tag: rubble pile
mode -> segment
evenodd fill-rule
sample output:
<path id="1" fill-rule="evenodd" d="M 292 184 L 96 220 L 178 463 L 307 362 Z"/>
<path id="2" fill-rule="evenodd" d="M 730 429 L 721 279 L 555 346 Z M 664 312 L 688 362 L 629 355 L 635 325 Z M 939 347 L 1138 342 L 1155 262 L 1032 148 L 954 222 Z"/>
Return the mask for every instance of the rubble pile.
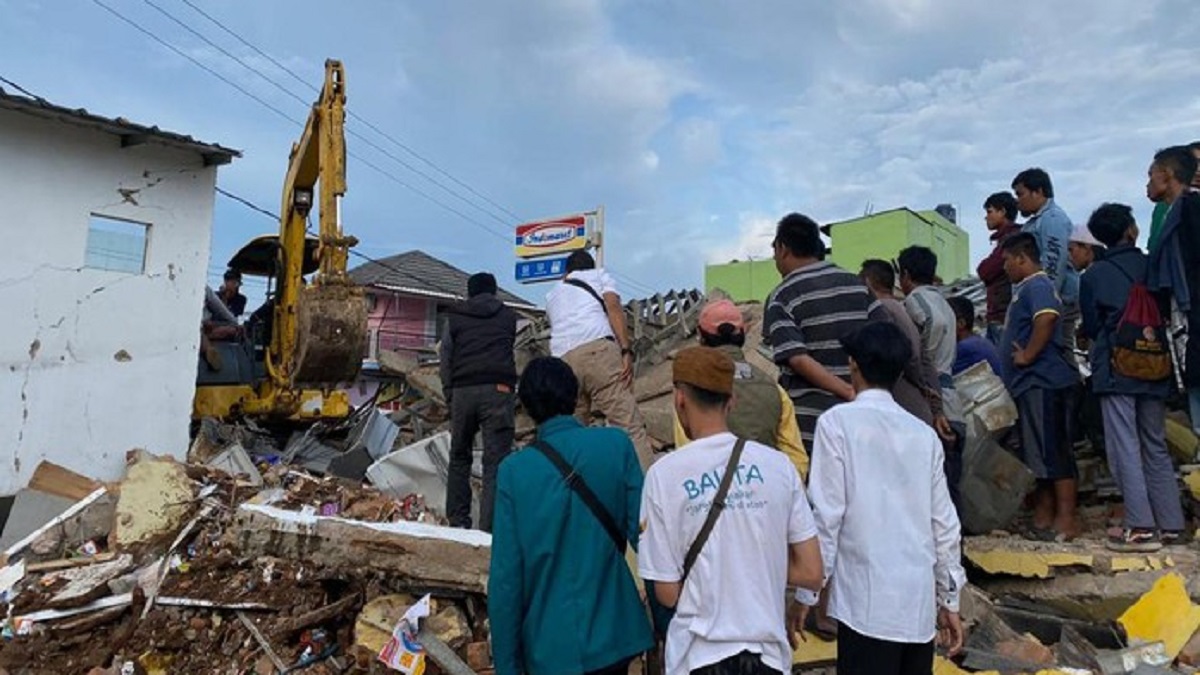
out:
<path id="1" fill-rule="evenodd" d="M 364 484 L 331 476 L 319 477 L 289 465 L 250 464 L 259 475 L 233 474 L 206 464 L 183 463 L 133 451 L 122 483 L 103 486 L 49 463 L 39 469 L 39 476 L 69 477 L 78 487 L 60 487 L 57 492 L 88 493 L 64 512 L 6 548 L 0 560 L 0 611 L 4 614 L 0 648 L 0 673 L 395 673 L 378 658 L 405 612 L 428 596 L 430 618 L 420 626 L 420 639 L 428 649 L 430 672 L 487 672 L 490 668 L 485 595 L 490 536 L 440 527 L 415 494 L 401 500 Z"/>

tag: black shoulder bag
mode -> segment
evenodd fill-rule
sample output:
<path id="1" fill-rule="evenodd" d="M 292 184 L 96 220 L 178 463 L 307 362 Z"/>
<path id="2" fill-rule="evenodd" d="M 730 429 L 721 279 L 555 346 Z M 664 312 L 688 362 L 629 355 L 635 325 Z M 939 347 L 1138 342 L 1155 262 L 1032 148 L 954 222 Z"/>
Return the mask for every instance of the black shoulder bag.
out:
<path id="1" fill-rule="evenodd" d="M 563 477 L 567 486 L 580 498 L 608 533 L 620 555 L 625 556 L 627 541 L 625 536 L 616 521 L 581 477 L 553 446 L 544 441 L 539 440 L 533 443 L 533 447 L 540 451 L 555 467 Z"/>
<path id="2" fill-rule="evenodd" d="M 591 286 L 582 280 L 570 278 L 566 278 L 563 283 L 565 283 L 584 290 L 598 302 L 602 310 L 607 314 L 607 306 L 601 295 Z"/>
<path id="3" fill-rule="evenodd" d="M 726 506 L 726 499 L 746 441 L 739 438 L 733 449 L 724 474 L 705 521 L 685 556 L 680 584 L 682 588 L 711 533 L 720 514 Z M 653 595 L 653 582 L 646 582 L 655 633 L 661 639 L 666 634 L 669 624 L 675 613 L 675 609 L 669 609 L 661 605 Z"/>
<path id="4" fill-rule="evenodd" d="M 726 499 L 746 442 L 746 439 L 739 438 L 732 451 L 719 487 L 706 518 L 701 528 L 686 554 L 683 565 L 683 575 L 679 583 L 682 585 L 686 580 L 701 551 L 709 538 L 719 516 L 726 507 Z"/>

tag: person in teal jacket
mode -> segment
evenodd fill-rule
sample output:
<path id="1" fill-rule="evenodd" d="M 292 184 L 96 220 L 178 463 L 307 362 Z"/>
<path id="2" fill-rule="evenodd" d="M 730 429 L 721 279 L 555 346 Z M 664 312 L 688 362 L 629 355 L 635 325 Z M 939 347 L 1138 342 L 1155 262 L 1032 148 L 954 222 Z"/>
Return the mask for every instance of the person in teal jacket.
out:
<path id="1" fill-rule="evenodd" d="M 488 593 L 488 610 L 496 675 L 542 675 L 625 674 L 631 661 L 654 645 L 649 621 L 624 554 L 597 517 L 571 488 L 545 454 L 530 445 L 503 459 L 498 472 Z M 579 384 L 569 366 L 560 359 L 545 356 L 528 364 L 518 386 L 519 399 L 538 426 L 537 439 L 551 445 L 597 497 L 624 535 L 624 543 L 636 547 L 640 530 L 638 523 L 643 475 L 633 444 L 625 432 L 617 428 L 585 428 L 573 417 Z"/>

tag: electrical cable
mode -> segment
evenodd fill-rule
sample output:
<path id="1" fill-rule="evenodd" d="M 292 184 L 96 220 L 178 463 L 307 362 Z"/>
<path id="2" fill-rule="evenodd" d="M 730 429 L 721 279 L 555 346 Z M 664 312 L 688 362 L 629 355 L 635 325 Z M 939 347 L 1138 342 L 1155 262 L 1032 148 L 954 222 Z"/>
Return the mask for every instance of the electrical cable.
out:
<path id="1" fill-rule="evenodd" d="M 223 75 L 100 0 L 91 1 L 140 32 L 286 120 L 303 128 L 304 123 L 292 117 L 277 107 Z M 352 152 L 347 154 L 392 181 L 507 243 L 512 240 L 510 235 L 498 232 L 482 224 L 455 208 L 415 187 L 375 164 Z M 507 222 L 444 186 L 358 133 L 350 130 L 350 135 L 361 140 L 378 151 L 433 183 L 443 190 L 506 225 Z M 304 101 L 256 69 L 217 45 L 168 12 L 149 0 L 143 0 L 148 4 L 244 67 L 250 70 L 299 101 Z M 632 286 L 653 293 L 652 287 L 610 269 L 611 274 Z M 261 55 L 263 52 L 205 13 L 200 13 Z M 406 150 L 412 152 L 409 148 L 368 122 L 360 119 L 351 111 L 350 115 Z M 274 59 L 269 59 L 299 81 L 299 77 Z M 456 182 L 461 183 L 428 160 L 421 159 Z M 188 6 L 200 11 L 194 4 L 183 0 Z M 497 204 L 502 211 L 514 215 L 511 211 Z M 463 183 L 464 187 L 474 192 L 470 187 Z M 491 202 L 484 195 L 478 196 Z"/>

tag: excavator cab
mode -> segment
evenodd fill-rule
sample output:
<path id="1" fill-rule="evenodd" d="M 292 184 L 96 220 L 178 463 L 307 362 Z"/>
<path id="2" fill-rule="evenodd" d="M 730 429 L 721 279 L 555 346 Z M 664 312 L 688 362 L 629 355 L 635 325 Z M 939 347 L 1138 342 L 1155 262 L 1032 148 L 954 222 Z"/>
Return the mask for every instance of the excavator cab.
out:
<path id="1" fill-rule="evenodd" d="M 342 232 L 340 201 L 346 190 L 344 126 L 345 82 L 341 62 L 327 60 L 325 85 L 311 112 L 301 139 L 293 146 L 285 181 L 279 234 L 257 237 L 235 254 L 228 265 L 243 274 L 268 278 L 268 303 L 254 312 L 240 341 L 214 346 L 230 355 L 232 362 L 227 366 L 223 353 L 217 370 L 201 360 L 192 419 L 254 417 L 275 421 L 308 421 L 345 418 L 351 411 L 348 394 L 340 387 L 358 377 L 367 331 L 365 291 L 350 280 L 347 271 L 348 252 L 358 241 Z M 320 228 L 316 234 L 309 234 L 309 217 L 315 209 Z"/>

